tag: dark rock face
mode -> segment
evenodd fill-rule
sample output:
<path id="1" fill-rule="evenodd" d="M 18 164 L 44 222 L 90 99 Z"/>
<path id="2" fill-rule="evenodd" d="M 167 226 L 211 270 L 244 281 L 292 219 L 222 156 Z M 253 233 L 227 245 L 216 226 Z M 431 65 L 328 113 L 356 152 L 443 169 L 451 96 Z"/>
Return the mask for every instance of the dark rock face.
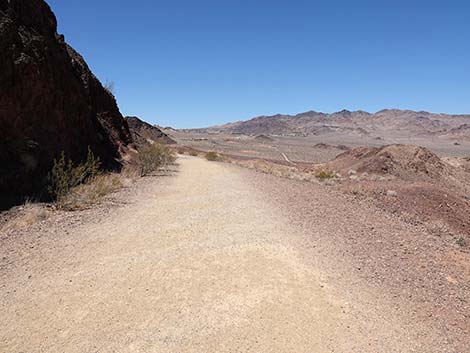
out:
<path id="1" fill-rule="evenodd" d="M 164 144 L 174 144 L 177 143 L 166 134 L 157 127 L 147 123 L 143 121 L 137 117 L 126 117 L 127 122 L 133 138 L 137 144 L 144 144 L 147 142 L 151 141 Z"/>
<path id="2" fill-rule="evenodd" d="M 57 34 L 56 18 L 47 4 L 42 0 L 0 0 L 0 201 L 0 207 L 43 189 L 54 158 L 64 151 L 67 156 L 78 162 L 83 159 L 89 146 L 95 155 L 99 156 L 105 168 L 120 168 L 121 153 L 132 140 L 127 124 L 120 112 L 113 95 L 105 89 L 90 70 L 81 56 L 64 42 L 63 36 Z"/>

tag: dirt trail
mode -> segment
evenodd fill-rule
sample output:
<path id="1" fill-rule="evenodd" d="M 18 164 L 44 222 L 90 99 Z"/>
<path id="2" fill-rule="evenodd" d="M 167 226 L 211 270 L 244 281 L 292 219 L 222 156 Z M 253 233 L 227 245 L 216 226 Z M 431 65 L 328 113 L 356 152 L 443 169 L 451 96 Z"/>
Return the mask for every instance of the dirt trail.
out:
<path id="1" fill-rule="evenodd" d="M 136 201 L 112 211 L 104 220 L 83 225 L 63 236 L 71 241 L 60 242 L 43 257 L 30 256 L 1 288 L 0 352 L 303 352 L 393 352 L 420 351 L 419 342 L 411 341 L 412 333 L 401 330 L 399 320 L 379 306 L 370 311 L 366 323 L 351 314 L 348 308 L 350 304 L 324 281 L 324 274 L 304 261 L 295 246 L 296 230 L 243 179 L 247 176 L 234 167 L 190 157 L 181 157 L 179 171 L 175 177 L 157 180 Z"/>

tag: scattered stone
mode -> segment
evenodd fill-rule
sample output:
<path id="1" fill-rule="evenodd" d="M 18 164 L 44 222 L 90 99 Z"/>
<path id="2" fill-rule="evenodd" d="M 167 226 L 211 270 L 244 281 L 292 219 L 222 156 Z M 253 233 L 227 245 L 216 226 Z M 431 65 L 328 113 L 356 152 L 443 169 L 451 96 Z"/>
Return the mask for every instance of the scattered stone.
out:
<path id="1" fill-rule="evenodd" d="M 456 244 L 460 246 L 461 247 L 465 247 L 467 243 L 465 239 L 463 237 L 459 237 L 456 241 Z"/>
<path id="2" fill-rule="evenodd" d="M 387 194 L 386 192 L 387 196 L 389 196 L 395 197 L 399 194 L 394 190 L 387 190 Z"/>

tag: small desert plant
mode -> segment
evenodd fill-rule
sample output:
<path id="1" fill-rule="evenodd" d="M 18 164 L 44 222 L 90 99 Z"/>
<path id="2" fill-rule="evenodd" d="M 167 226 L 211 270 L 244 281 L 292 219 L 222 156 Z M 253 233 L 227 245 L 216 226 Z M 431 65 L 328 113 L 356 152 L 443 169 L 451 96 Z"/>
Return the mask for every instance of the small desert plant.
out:
<path id="1" fill-rule="evenodd" d="M 336 173 L 335 172 L 321 169 L 322 170 L 317 170 L 315 173 L 315 177 L 323 181 L 323 180 L 332 179 L 336 177 Z"/>
<path id="2" fill-rule="evenodd" d="M 106 195 L 116 192 L 125 186 L 122 183 L 123 176 L 116 174 L 101 174 L 96 176 L 87 183 L 79 185 L 71 189 L 67 195 L 60 200 L 59 207 L 66 210 L 76 210 L 85 209 L 98 202 Z"/>
<path id="3" fill-rule="evenodd" d="M 177 154 L 184 155 L 185 153 L 185 149 L 183 148 L 178 148 L 177 152 L 179 153 Z"/>
<path id="4" fill-rule="evenodd" d="M 139 151 L 141 176 L 145 176 L 152 172 L 157 170 L 160 168 L 165 168 L 169 164 L 174 162 L 176 158 L 172 149 L 164 145 L 158 144 L 149 144 L 142 147 Z"/>
<path id="5" fill-rule="evenodd" d="M 51 171 L 48 177 L 49 181 L 48 192 L 54 200 L 59 201 L 65 197 L 70 191 L 74 187 L 87 182 L 99 174 L 100 165 L 99 158 L 95 157 L 90 148 L 89 147 L 86 162 L 75 167 L 71 159 L 67 159 L 63 150 L 59 159 L 54 159 L 54 163 Z"/>
<path id="6" fill-rule="evenodd" d="M 112 95 L 114 95 L 115 85 L 113 81 L 106 80 L 105 85 L 104 83 L 103 87 L 106 91 Z"/>
<path id="7" fill-rule="evenodd" d="M 214 151 L 210 151 L 205 154 L 205 158 L 209 161 L 218 161 L 220 160 L 220 156 L 215 152 Z"/>
<path id="8" fill-rule="evenodd" d="M 198 156 L 198 152 L 194 150 L 190 150 L 189 154 L 191 155 L 189 156 Z"/>

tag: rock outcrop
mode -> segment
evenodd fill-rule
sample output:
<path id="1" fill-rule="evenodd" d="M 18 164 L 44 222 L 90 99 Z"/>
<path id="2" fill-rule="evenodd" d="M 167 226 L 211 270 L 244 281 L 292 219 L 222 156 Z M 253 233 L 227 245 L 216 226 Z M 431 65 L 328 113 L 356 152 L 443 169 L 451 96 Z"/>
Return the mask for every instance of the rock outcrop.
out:
<path id="1" fill-rule="evenodd" d="M 360 173 L 366 173 L 378 175 L 387 175 L 397 177 L 404 180 L 431 179 L 437 180 L 451 174 L 451 167 L 445 163 L 436 155 L 426 148 L 412 145 L 389 145 L 378 148 L 374 147 L 359 147 L 343 153 L 339 155 L 332 161 L 325 164 L 328 168 L 339 172 L 346 176 L 349 170 L 354 170 Z"/>
<path id="2" fill-rule="evenodd" d="M 177 143 L 172 139 L 159 128 L 148 123 L 134 116 L 130 116 L 125 118 L 126 119 L 133 138 L 135 142 L 139 145 L 148 142 L 153 143 L 172 144 Z"/>
<path id="3" fill-rule="evenodd" d="M 121 114 L 113 95 L 106 90 L 90 70 L 82 57 L 64 41 L 64 37 L 57 33 L 57 24 L 55 16 L 48 5 L 42 0 L 0 0 L 0 192 L 3 205 L 16 201 L 22 197 L 43 190 L 54 158 L 64 151 L 67 156 L 78 162 L 85 157 L 88 146 L 100 158 L 105 168 L 120 168 L 121 154 L 132 140 L 127 123 Z"/>

